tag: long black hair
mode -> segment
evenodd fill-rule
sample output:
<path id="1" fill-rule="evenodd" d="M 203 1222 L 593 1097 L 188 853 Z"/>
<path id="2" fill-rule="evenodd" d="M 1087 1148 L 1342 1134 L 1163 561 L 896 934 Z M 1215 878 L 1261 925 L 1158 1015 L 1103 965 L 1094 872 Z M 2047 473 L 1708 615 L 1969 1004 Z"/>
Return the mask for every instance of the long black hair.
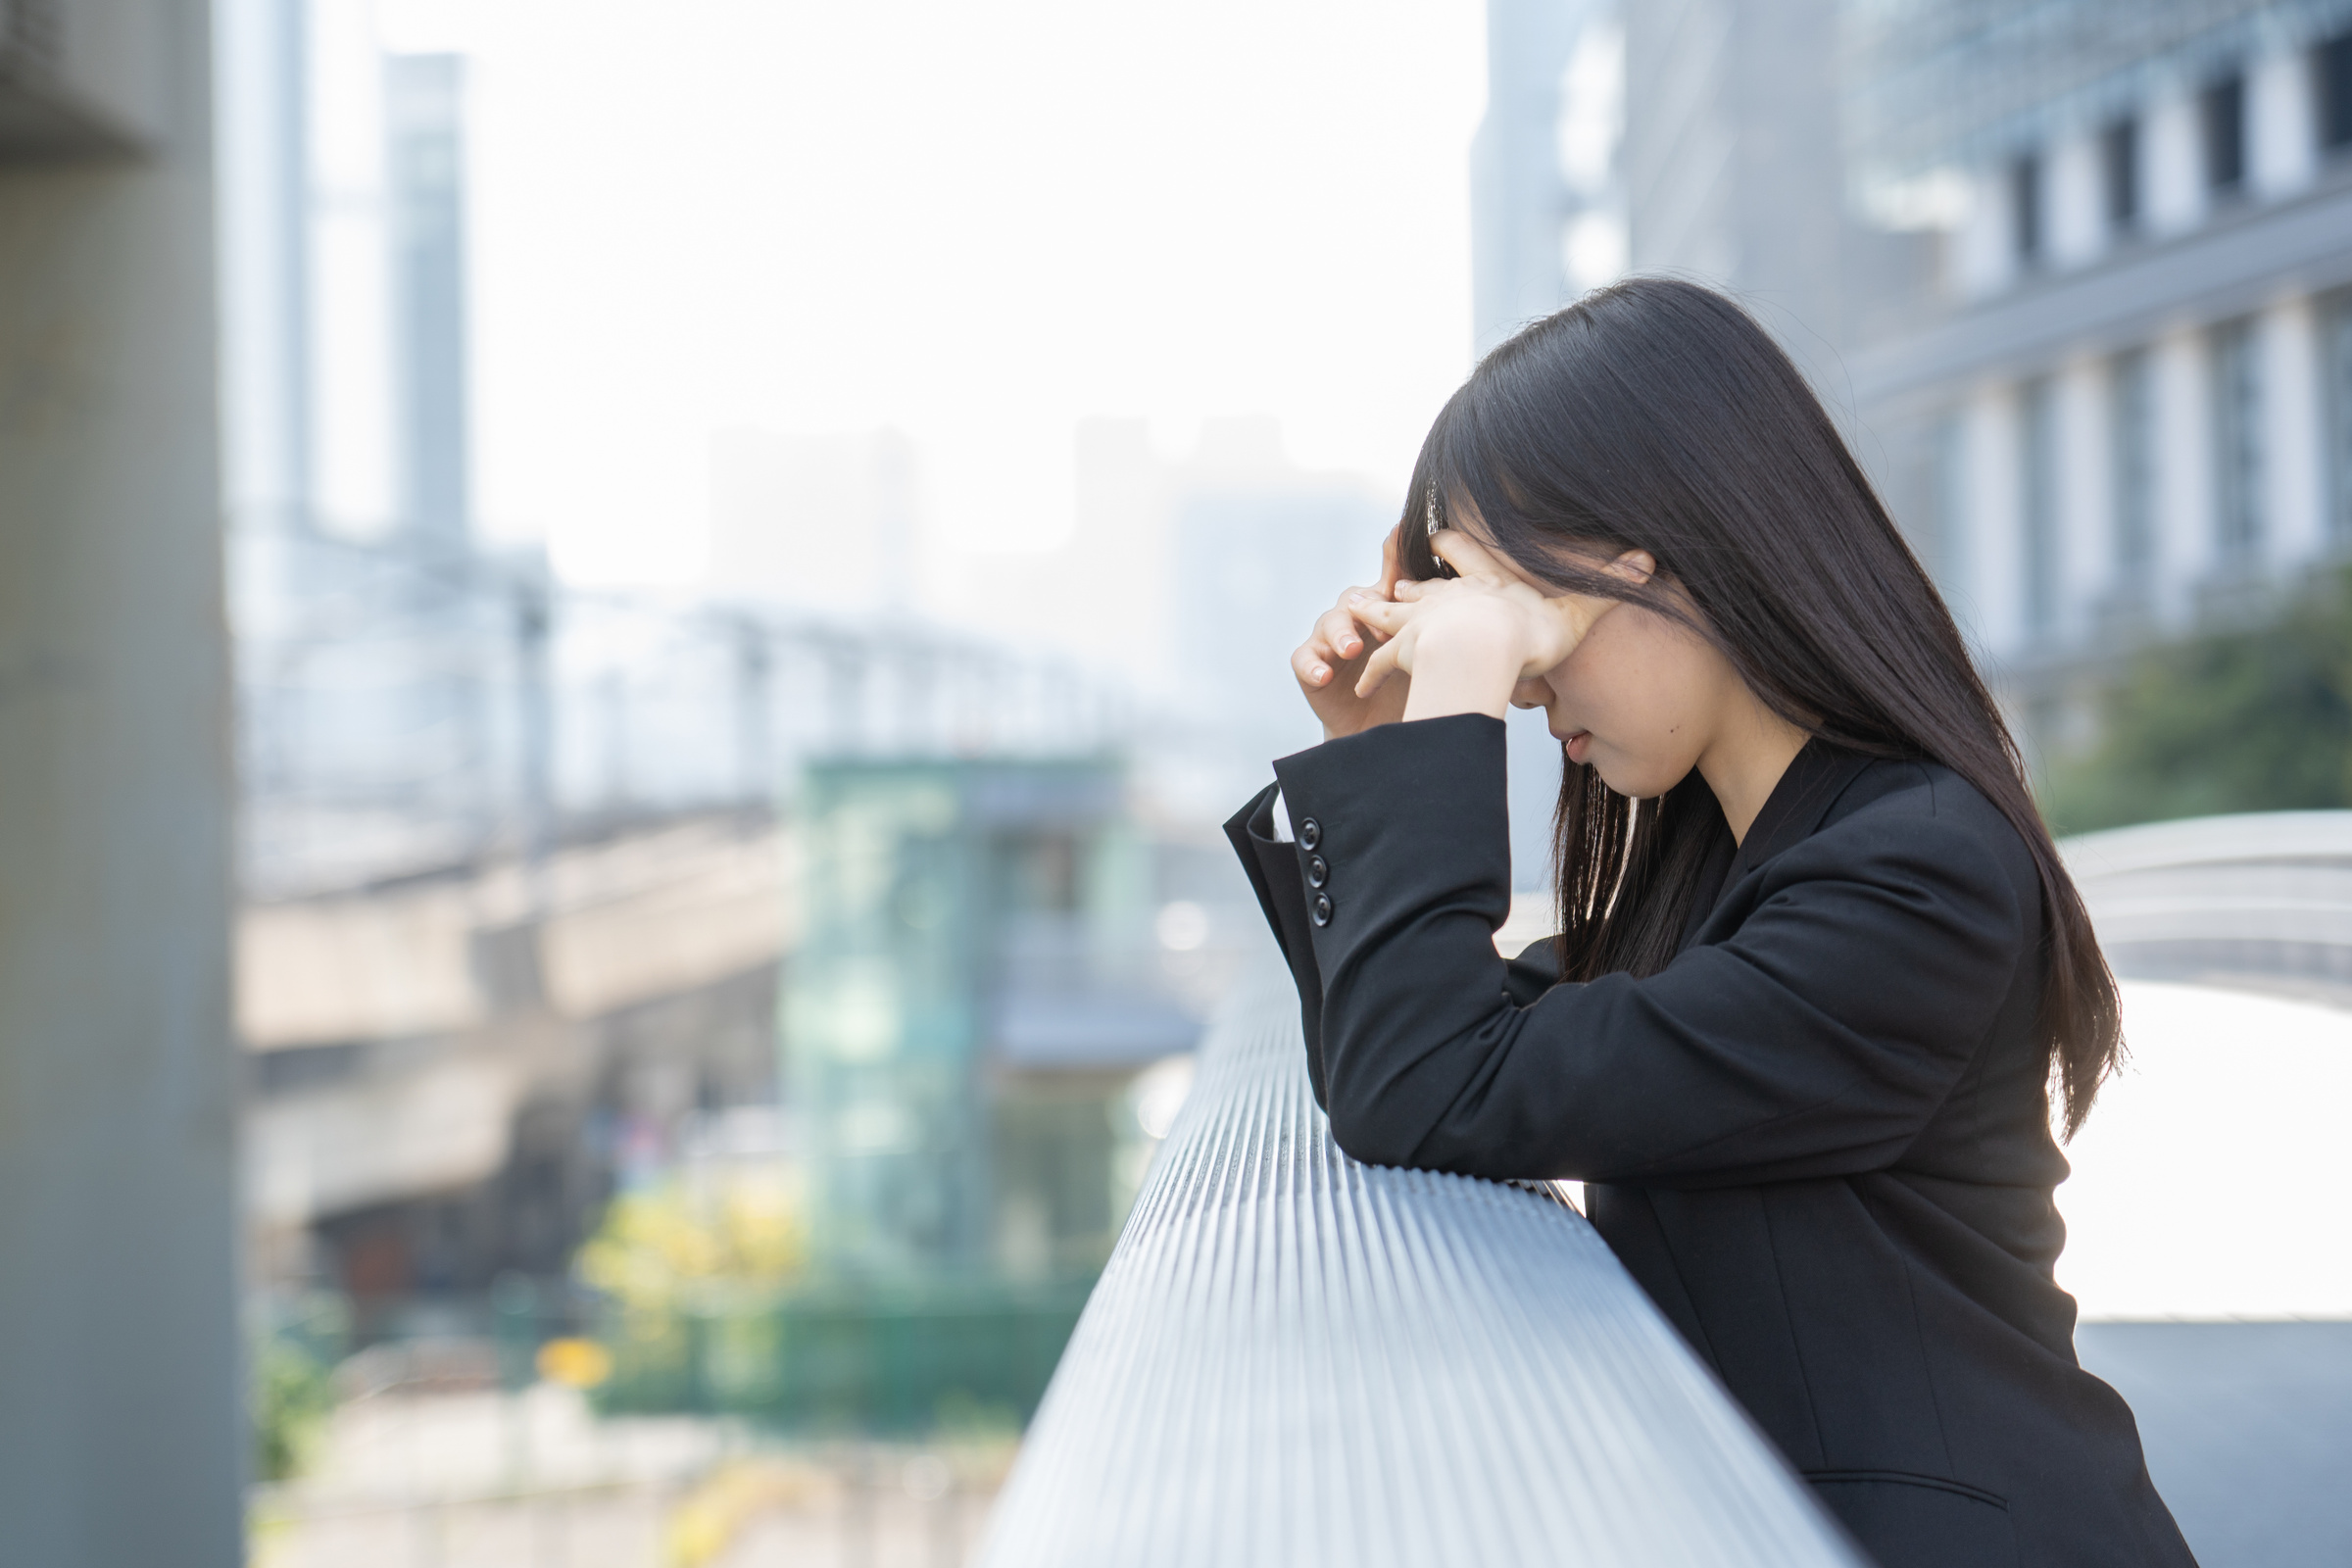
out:
<path id="1" fill-rule="evenodd" d="M 2012 822 L 2039 868 L 2048 964 L 2039 1020 L 2071 1137 L 2122 1051 L 2118 993 L 2082 903 L 2031 796 L 2014 740 L 1940 597 L 1802 376 L 1770 336 L 1736 303 L 1689 281 L 1638 277 L 1590 295 L 1497 346 L 1447 403 L 1424 443 L 1399 531 L 1401 568 L 1415 579 L 1443 574 L 1427 535 L 1456 513 L 1532 576 L 1559 588 L 1640 603 L 1706 638 L 1774 712 L 1829 744 L 1873 757 L 1935 760 L 1970 782 Z M 1672 958 L 1707 854 L 1729 827 L 1697 771 L 1652 802 L 1616 795 L 1592 767 L 1566 762 L 1555 823 L 1562 979 L 1657 972 Z M 1563 544 L 1605 559 L 1637 547 L 1655 557 L 1658 578 L 1642 586 L 1575 564 Z"/>

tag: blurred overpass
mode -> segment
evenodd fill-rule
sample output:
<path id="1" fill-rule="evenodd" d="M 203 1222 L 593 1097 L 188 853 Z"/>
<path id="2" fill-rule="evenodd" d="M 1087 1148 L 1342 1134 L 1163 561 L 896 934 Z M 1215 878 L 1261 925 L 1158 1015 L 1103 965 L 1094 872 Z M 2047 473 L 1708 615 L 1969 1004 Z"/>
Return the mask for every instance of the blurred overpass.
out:
<path id="1" fill-rule="evenodd" d="M 412 1224 L 361 1226 L 374 1238 L 373 1290 L 403 1290 L 420 1269 L 443 1285 L 478 1288 L 501 1266 L 559 1274 L 610 1178 L 595 1162 L 585 1125 L 598 1108 L 652 1095 L 667 1113 L 769 1099 L 777 967 L 791 940 L 788 835 L 769 814 L 738 811 L 666 817 L 554 850 L 536 869 L 512 858 L 459 865 L 392 884 L 243 906 L 237 922 L 238 1031 L 246 1050 L 245 1207 L 263 1277 L 301 1277 L 313 1228 L 420 1200 L 472 1200 L 467 1234 L 434 1243 Z M 539 1204 L 482 1188 L 533 1160 L 541 1164 Z M 411 1255 L 422 1245 L 445 1254 L 429 1262 Z"/>

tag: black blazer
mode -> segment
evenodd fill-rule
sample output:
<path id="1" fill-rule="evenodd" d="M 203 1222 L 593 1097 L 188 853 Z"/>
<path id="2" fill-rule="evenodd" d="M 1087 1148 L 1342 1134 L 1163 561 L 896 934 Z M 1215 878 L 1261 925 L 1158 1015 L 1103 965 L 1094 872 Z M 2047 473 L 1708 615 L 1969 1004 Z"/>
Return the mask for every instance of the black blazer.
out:
<path id="1" fill-rule="evenodd" d="M 1735 855 L 1726 830 L 1678 956 L 1657 976 L 1557 984 L 1548 942 L 1506 963 L 1491 938 L 1509 907 L 1503 724 L 1482 714 L 1382 726 L 1275 763 L 1296 842 L 1273 839 L 1271 786 L 1226 825 L 1298 982 L 1313 1087 L 1339 1144 L 1358 1159 L 1501 1178 L 1583 1178 L 1592 1221 L 1648 1295 L 1868 1550 L 1888 1568 L 2193 1564 L 2147 1475 L 2133 1418 L 2119 1395 L 2077 1365 L 2074 1302 L 2052 1279 L 2064 1233 L 2052 1191 L 2069 1171 L 2049 1133 L 2044 1055 L 2034 1027 L 2046 965 L 2037 872 L 2020 836 L 1981 794 L 1939 765 L 1873 760 L 1811 743 L 1788 769 Z"/>

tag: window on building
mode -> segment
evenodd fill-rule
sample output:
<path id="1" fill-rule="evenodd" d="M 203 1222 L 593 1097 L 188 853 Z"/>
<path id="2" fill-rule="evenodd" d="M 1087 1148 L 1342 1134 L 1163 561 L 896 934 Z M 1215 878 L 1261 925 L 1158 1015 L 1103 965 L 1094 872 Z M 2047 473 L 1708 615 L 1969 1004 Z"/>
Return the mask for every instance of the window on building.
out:
<path id="1" fill-rule="evenodd" d="M 2156 555 L 2154 397 L 2151 361 L 2146 349 L 2134 349 L 2118 356 L 2111 367 L 2111 475 L 2113 514 L 2113 573 L 2120 598 L 2144 601 L 2151 588 Z"/>
<path id="2" fill-rule="evenodd" d="M 2139 129 L 2136 118 L 2129 117 L 2110 122 L 2101 133 L 2100 146 L 2104 211 L 2109 233 L 2127 236 L 2138 226 L 2140 202 L 2138 160 Z"/>
<path id="3" fill-rule="evenodd" d="M 1077 911 L 1081 903 L 1081 847 L 1075 835 L 1068 832 L 1043 831 L 1004 836 L 999 842 L 1000 884 L 996 892 L 1001 906 L 1018 911 L 1065 914 Z"/>
<path id="4" fill-rule="evenodd" d="M 2218 193 L 2231 193 L 2243 188 L 2246 170 L 2246 96 L 2244 75 L 2235 73 L 2207 86 L 2200 99 L 2206 179 L 2209 188 Z"/>
<path id="5" fill-rule="evenodd" d="M 2049 377 L 2037 377 L 2025 386 L 2022 402 L 2021 460 L 2022 600 L 2026 630 L 2031 640 L 2043 641 L 2055 631 L 2058 603 L 2058 466 L 2055 391 Z"/>
<path id="6" fill-rule="evenodd" d="M 2041 194 L 2041 162 L 2038 155 L 2029 154 L 2018 158 L 2010 165 L 2009 177 L 2011 230 L 2015 257 L 2020 264 L 2030 267 L 2039 262 L 2042 250 Z"/>
<path id="7" fill-rule="evenodd" d="M 2327 40 L 2317 47 L 2313 55 L 2317 109 L 2317 129 L 2322 148 L 2334 151 L 2352 148 L 2352 31 Z"/>
<path id="8" fill-rule="evenodd" d="M 2352 551 L 2352 290 L 2333 297 L 2325 314 L 2326 408 L 2328 435 L 2328 469 L 2331 543 L 2338 552 Z"/>
<path id="9" fill-rule="evenodd" d="M 2217 328 L 2213 342 L 2213 422 L 2218 546 L 2225 563 L 2246 563 L 2258 555 L 2263 535 L 2262 482 L 2263 476 L 2262 424 L 2259 344 L 2251 319 L 2239 319 Z"/>

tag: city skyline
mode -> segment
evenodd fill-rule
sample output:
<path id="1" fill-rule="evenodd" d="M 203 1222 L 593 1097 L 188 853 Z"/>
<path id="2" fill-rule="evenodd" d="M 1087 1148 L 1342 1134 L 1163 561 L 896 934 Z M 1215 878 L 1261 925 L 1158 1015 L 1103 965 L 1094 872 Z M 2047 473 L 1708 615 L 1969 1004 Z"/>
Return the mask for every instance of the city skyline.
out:
<path id="1" fill-rule="evenodd" d="M 732 430 L 799 440 L 895 433 L 918 456 L 921 563 L 910 602 L 971 622 L 954 589 L 968 558 L 1053 549 L 1075 522 L 1074 431 L 1089 417 L 1143 418 L 1171 458 L 1218 417 L 1276 417 L 1300 464 L 1399 490 L 1426 423 L 1470 366 L 1467 147 L 1483 101 L 1480 7 L 1214 6 L 1118 17 L 1046 3 L 982 20 L 944 6 L 894 16 L 776 14 L 732 0 L 704 0 L 634 30 L 622 7 L 379 5 L 387 48 L 463 51 L 468 59 L 477 516 L 487 539 L 545 538 L 559 573 L 578 583 L 690 586 L 703 578 L 718 446 Z M 632 112 L 611 113 L 621 82 Z"/>

